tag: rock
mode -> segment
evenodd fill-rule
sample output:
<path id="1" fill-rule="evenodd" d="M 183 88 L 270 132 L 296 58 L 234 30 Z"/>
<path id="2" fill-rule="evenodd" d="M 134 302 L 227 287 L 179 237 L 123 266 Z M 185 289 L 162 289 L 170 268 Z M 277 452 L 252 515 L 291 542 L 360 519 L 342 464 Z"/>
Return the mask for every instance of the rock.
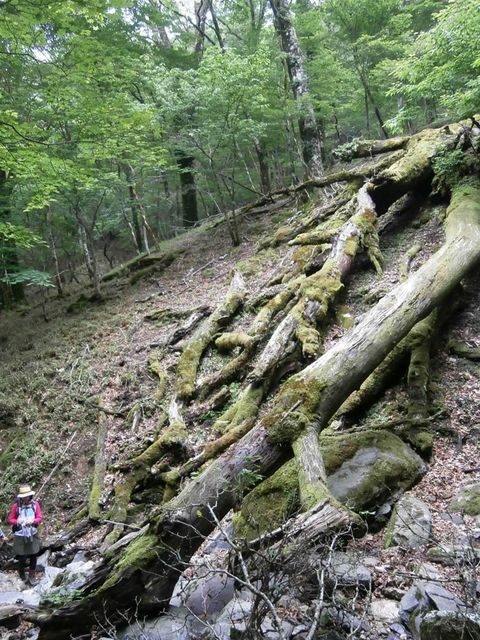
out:
<path id="1" fill-rule="evenodd" d="M 430 510 L 425 503 L 411 495 L 404 495 L 397 504 L 385 534 L 385 547 L 398 546 L 411 549 L 421 546 L 427 543 L 430 539 L 432 518 Z"/>
<path id="2" fill-rule="evenodd" d="M 458 640 L 462 638 L 466 640 L 480 640 L 480 616 L 472 614 L 465 614 L 440 611 L 428 612 L 421 622 L 419 640 Z"/>
<path id="3" fill-rule="evenodd" d="M 464 520 L 462 516 L 457 513 L 458 514 L 454 513 L 444 512 L 440 514 L 440 518 L 445 521 L 457 525 L 462 525 L 464 524 Z"/>
<path id="4" fill-rule="evenodd" d="M 420 564 L 416 569 L 415 573 L 417 574 L 418 578 L 425 580 L 437 580 L 441 578 L 441 575 L 435 566 L 429 563 L 424 562 Z"/>
<path id="5" fill-rule="evenodd" d="M 399 613 L 401 621 L 411 630 L 415 637 L 419 635 L 422 622 L 428 612 L 435 610 L 444 612 L 463 613 L 466 609 L 465 605 L 453 594 L 436 582 L 430 582 L 418 581 L 407 592 L 401 600 Z"/>
<path id="6" fill-rule="evenodd" d="M 359 558 L 356 554 L 345 552 L 334 552 L 330 565 L 328 568 L 328 578 L 333 582 L 335 587 L 340 587 L 361 586 L 368 590 L 371 586 L 372 580 L 372 576 L 371 572 Z"/>
<path id="7" fill-rule="evenodd" d="M 24 612 L 24 608 L 14 604 L 4 604 L 0 606 L 0 627 L 4 627 L 10 629 L 16 628 L 20 624 L 22 613 Z"/>
<path id="8" fill-rule="evenodd" d="M 398 620 L 399 616 L 399 605 L 397 601 L 386 599 L 372 599 L 370 610 L 371 615 L 378 621 L 390 624 Z"/>
<path id="9" fill-rule="evenodd" d="M 328 486 L 335 497 L 355 511 L 378 508 L 410 487 L 426 472 L 426 466 L 422 459 L 405 443 L 397 436 L 384 430 L 358 434 L 352 434 L 331 438 L 324 438 L 322 445 L 328 477 Z"/>
<path id="10" fill-rule="evenodd" d="M 223 573 L 218 573 L 214 574 L 206 574 L 208 576 L 190 579 L 181 578 L 176 586 L 170 602 L 171 606 L 183 606 L 196 615 L 206 619 L 211 620 L 222 611 L 226 604 L 231 601 L 234 595 L 234 579 Z"/>
<path id="11" fill-rule="evenodd" d="M 395 623 L 390 626 L 389 630 L 390 632 L 388 636 L 386 640 L 408 640 L 411 636 L 407 629 L 403 625 L 399 623 Z"/>
<path id="12" fill-rule="evenodd" d="M 474 565 L 480 563 L 480 549 L 469 545 L 443 545 L 430 548 L 427 552 L 427 558 L 433 562 L 436 562 L 446 565 L 453 565 L 470 564 Z"/>
<path id="13" fill-rule="evenodd" d="M 452 499 L 449 505 L 449 510 L 453 512 L 457 512 L 468 515 L 475 516 L 480 515 L 480 483 L 471 482 L 460 487 L 459 491 L 457 493 Z"/>
<path id="14" fill-rule="evenodd" d="M 186 609 L 172 607 L 166 614 L 158 618 L 145 621 L 135 621 L 117 634 L 118 640 L 136 640 L 140 639 L 145 640 L 195 640 L 200 637 L 201 633 L 205 629 L 205 625 L 194 619 Z"/>
<path id="15" fill-rule="evenodd" d="M 214 624 L 211 625 L 211 630 L 204 632 L 202 639 L 206 640 L 212 638 L 223 640 L 229 640 L 237 636 L 246 631 L 253 605 L 253 599 L 240 599 L 236 598 L 228 603 Z"/>

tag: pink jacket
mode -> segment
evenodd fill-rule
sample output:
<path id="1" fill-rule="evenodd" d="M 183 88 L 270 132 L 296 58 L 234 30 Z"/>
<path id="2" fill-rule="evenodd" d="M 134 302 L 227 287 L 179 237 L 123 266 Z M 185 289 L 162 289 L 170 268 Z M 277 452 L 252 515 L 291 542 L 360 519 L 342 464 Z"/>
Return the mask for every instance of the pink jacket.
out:
<path id="1" fill-rule="evenodd" d="M 9 524 L 13 525 L 13 526 L 17 525 L 18 511 L 18 504 L 19 503 L 15 502 L 12 507 L 9 516 L 8 520 Z M 40 505 L 38 502 L 34 501 L 35 508 L 33 525 L 38 526 L 42 521 L 42 515 Z"/>

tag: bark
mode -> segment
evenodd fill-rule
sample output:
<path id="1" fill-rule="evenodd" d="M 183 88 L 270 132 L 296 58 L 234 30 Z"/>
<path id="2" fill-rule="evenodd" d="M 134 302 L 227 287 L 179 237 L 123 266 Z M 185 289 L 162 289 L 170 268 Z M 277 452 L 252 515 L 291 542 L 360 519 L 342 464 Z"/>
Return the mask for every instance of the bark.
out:
<path id="1" fill-rule="evenodd" d="M 258 137 L 254 137 L 255 152 L 256 152 L 259 165 L 261 188 L 262 193 L 266 194 L 270 193 L 271 189 L 269 170 L 265 152 L 261 143 Z"/>
<path id="2" fill-rule="evenodd" d="M 438 306 L 480 258 L 480 185 L 477 180 L 465 180 L 455 188 L 445 224 L 446 244 L 406 281 L 391 291 L 353 328 L 326 353 L 302 371 L 288 379 L 281 388 L 270 407 L 257 425 L 182 490 L 179 495 L 152 516 L 148 532 L 131 543 L 116 562 L 97 573 L 90 587 L 92 591 L 81 603 L 65 606 L 44 621 L 40 638 L 66 637 L 72 629 L 77 633 L 98 615 L 113 614 L 117 610 L 126 610 L 136 597 L 140 613 L 157 611 L 166 605 L 177 578 L 192 554 L 215 525 L 215 518 L 221 519 L 241 498 L 241 477 L 245 470 L 267 476 L 290 455 L 292 446 L 305 465 L 306 485 L 314 478 L 322 489 L 324 473 L 318 454 L 309 463 L 308 447 L 345 400 L 384 359 L 418 322 Z M 349 522 L 348 512 L 338 509 L 328 496 L 303 516 L 302 530 L 311 522 L 315 536 L 322 535 L 332 527 Z M 304 505 L 309 505 L 311 498 L 307 491 Z"/>
<path id="3" fill-rule="evenodd" d="M 132 221 L 137 249 L 139 253 L 143 253 L 145 251 L 149 254 L 149 248 L 147 232 L 147 223 L 144 209 L 136 188 L 136 182 L 134 170 L 130 163 L 127 160 L 124 165 L 125 173 L 127 178 L 130 197 L 130 201 L 132 214 Z"/>
<path id="4" fill-rule="evenodd" d="M 198 211 L 197 196 L 194 173 L 193 172 L 194 158 L 186 154 L 180 150 L 176 150 L 176 159 L 179 170 L 181 195 L 183 218 L 183 227 L 189 228 L 195 225 L 198 221 Z"/>
<path id="5" fill-rule="evenodd" d="M 58 294 L 61 298 L 63 295 L 63 287 L 60 268 L 58 254 L 52 227 L 51 222 L 51 209 L 48 204 L 45 211 L 45 219 L 47 230 L 48 241 L 54 264 L 55 276 L 55 282 Z"/>
<path id="6" fill-rule="evenodd" d="M 307 77 L 304 58 L 300 48 L 291 13 L 285 0 L 270 0 L 270 5 L 273 11 L 275 28 L 281 40 L 282 49 L 286 56 L 288 69 L 293 95 L 303 115 L 299 118 L 299 127 L 302 144 L 302 154 L 307 173 L 311 176 L 319 176 L 323 175 L 322 142 L 318 128 Z"/>
<path id="7" fill-rule="evenodd" d="M 0 262 L 1 276 L 8 276 L 8 273 L 18 271 L 20 266 L 16 249 L 14 242 L 0 239 Z M 0 306 L 8 309 L 15 303 L 24 301 L 25 297 L 24 288 L 22 283 L 12 284 L 0 281 Z M 0 221 L 9 221 L 11 213 L 11 207 L 10 202 L 12 187 L 7 174 L 4 170 L 0 170 Z"/>

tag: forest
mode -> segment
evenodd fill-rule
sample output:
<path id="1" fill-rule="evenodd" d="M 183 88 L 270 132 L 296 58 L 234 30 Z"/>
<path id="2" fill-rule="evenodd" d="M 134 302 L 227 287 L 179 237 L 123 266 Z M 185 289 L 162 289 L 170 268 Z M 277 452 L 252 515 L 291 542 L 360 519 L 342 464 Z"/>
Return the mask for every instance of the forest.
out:
<path id="1" fill-rule="evenodd" d="M 0 0 L 0 473 L 0 636 L 8 640 L 115 640 L 312 639 L 480 639 L 480 367 L 480 73 L 480 2 L 472 0 Z M 32 501 L 36 525 L 12 516 L 12 500 L 20 511 L 23 496 Z M 18 552 L 19 539 L 39 542 L 36 550 Z"/>

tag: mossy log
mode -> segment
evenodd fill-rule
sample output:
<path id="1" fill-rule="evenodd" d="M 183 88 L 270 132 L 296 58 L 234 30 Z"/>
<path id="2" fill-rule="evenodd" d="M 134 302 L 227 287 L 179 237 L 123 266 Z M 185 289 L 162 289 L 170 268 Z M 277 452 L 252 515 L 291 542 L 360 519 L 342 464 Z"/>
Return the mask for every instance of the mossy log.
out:
<path id="1" fill-rule="evenodd" d="M 169 252 L 155 252 L 148 254 L 143 254 L 128 261 L 111 270 L 102 277 L 102 281 L 105 282 L 137 272 L 144 275 L 152 270 L 159 271 L 170 265 L 178 256 L 186 251 L 182 249 L 177 249 Z"/>
<path id="2" fill-rule="evenodd" d="M 368 184 L 360 190 L 356 199 L 357 211 L 353 217 L 344 224 L 333 244 L 329 255 L 320 271 L 306 278 L 300 286 L 297 303 L 276 329 L 259 357 L 251 376 L 252 380 L 261 380 L 277 368 L 282 361 L 292 350 L 292 343 L 298 342 L 302 346 L 303 357 L 310 358 L 317 357 L 321 347 L 321 339 L 316 325 L 325 318 L 331 304 L 343 286 L 343 280 L 352 268 L 356 254 L 360 247 L 364 247 L 378 271 L 381 271 L 380 263 L 381 257 L 378 245 L 378 236 L 376 230 L 376 219 L 375 206 L 368 193 Z"/>
<path id="3" fill-rule="evenodd" d="M 409 136 L 403 136 L 381 140 L 366 140 L 358 139 L 351 142 L 347 153 L 349 159 L 368 157 L 376 155 L 390 152 L 405 148 L 409 140 Z M 332 151 L 334 158 L 342 158 L 345 154 L 341 147 L 339 151 L 335 149 Z"/>
<path id="4" fill-rule="evenodd" d="M 176 392 L 180 399 L 189 399 L 195 391 L 197 373 L 201 358 L 205 350 L 220 330 L 225 327 L 243 303 L 246 296 L 246 288 L 244 280 L 240 274 L 236 273 L 230 286 L 225 302 L 218 306 L 212 314 L 201 326 L 194 337 L 187 343 L 180 357 L 177 367 Z"/>

